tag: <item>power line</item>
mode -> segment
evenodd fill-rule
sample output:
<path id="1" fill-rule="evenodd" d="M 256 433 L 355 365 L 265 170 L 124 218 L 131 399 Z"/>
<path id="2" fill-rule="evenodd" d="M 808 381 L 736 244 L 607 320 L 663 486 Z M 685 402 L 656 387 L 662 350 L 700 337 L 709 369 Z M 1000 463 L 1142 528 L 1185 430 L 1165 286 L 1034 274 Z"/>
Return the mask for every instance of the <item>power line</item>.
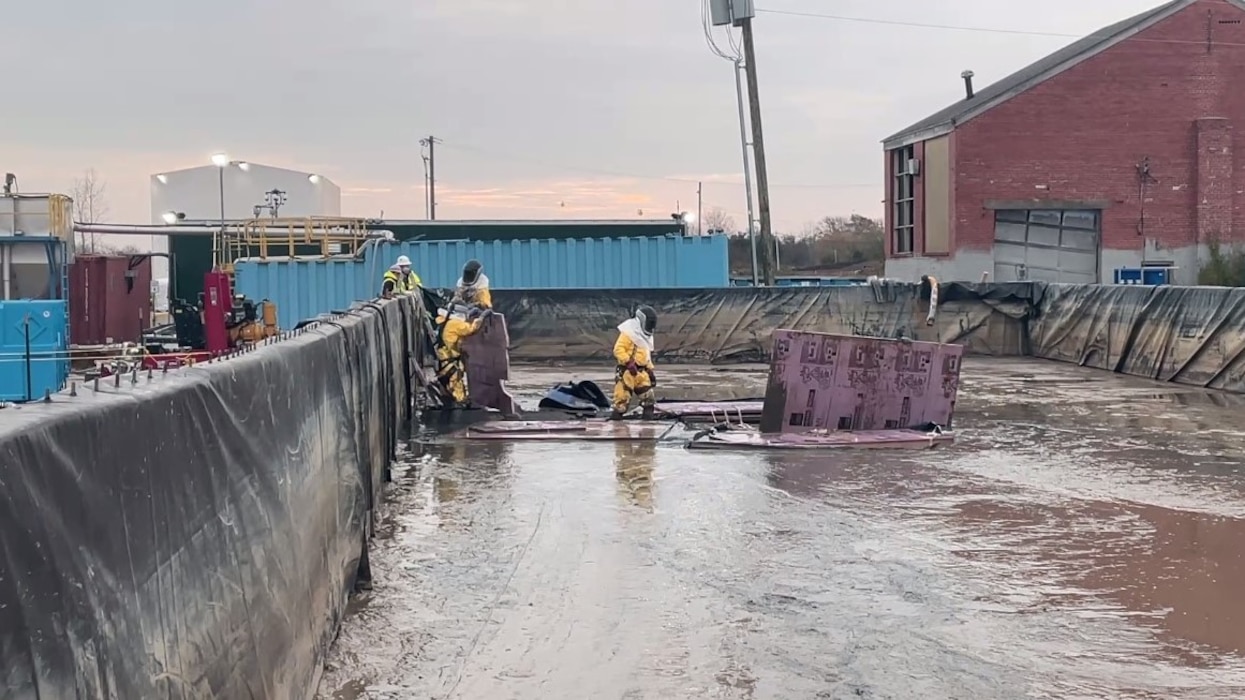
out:
<path id="1" fill-rule="evenodd" d="M 776 15 L 902 27 L 974 32 L 994 34 L 1017 35 L 1072 39 L 1100 38 L 1105 40 L 1117 36 L 1116 32 L 1108 34 L 1093 33 L 1088 35 L 1054 32 L 928 23 L 837 15 L 821 13 L 757 8 L 756 12 Z M 1205 45 L 1205 40 L 1192 40 L 1149 38 L 1130 36 L 1126 41 L 1163 44 L 1182 44 Z M 1221 42 L 1216 41 L 1214 46 L 1245 46 L 1245 43 Z"/>
<path id="2" fill-rule="evenodd" d="M 742 187 L 745 183 L 732 181 L 717 181 L 700 179 L 641 174 L 587 167 L 557 164 L 541 159 L 526 158 L 456 142 L 444 142 L 438 139 L 438 145 L 447 148 L 476 153 L 487 157 L 527 164 L 533 164 L 565 170 L 615 177 L 644 180 L 663 181 L 695 184 L 703 182 L 704 186 L 727 186 Z M 869 183 L 829 183 L 819 184 L 809 183 L 771 184 L 770 188 L 797 189 L 840 189 L 873 188 L 880 186 L 880 181 Z"/>

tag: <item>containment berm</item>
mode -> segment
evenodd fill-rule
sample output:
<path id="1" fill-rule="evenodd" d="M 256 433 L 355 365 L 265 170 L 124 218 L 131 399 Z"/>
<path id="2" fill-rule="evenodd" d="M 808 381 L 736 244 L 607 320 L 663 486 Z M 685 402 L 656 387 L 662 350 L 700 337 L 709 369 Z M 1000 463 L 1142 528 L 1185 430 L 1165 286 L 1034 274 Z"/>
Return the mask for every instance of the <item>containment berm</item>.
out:
<path id="1" fill-rule="evenodd" d="M 360 567 L 374 509 L 409 406 L 412 364 L 426 343 L 416 319 L 425 311 L 418 297 L 364 306 L 279 341 L 227 359 L 167 373 L 128 375 L 20 407 L 0 410 L 0 552 L 0 695 L 9 700 L 44 698 L 260 698 L 302 700 L 311 694 Z"/>

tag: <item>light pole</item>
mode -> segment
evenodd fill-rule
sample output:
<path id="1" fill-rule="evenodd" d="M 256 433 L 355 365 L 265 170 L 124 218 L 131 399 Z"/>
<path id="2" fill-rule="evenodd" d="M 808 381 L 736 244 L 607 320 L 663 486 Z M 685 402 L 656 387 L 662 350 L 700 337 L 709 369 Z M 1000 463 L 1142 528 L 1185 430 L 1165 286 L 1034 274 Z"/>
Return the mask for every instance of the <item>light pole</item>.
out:
<path id="1" fill-rule="evenodd" d="M 226 219 L 225 202 L 224 173 L 227 167 L 233 165 L 244 171 L 249 170 L 249 162 L 230 160 L 226 153 L 216 153 L 211 156 L 211 162 L 218 168 L 219 174 L 218 180 L 219 186 L 220 229 L 213 243 L 213 257 L 214 265 L 219 266 L 221 249 L 226 235 Z"/>

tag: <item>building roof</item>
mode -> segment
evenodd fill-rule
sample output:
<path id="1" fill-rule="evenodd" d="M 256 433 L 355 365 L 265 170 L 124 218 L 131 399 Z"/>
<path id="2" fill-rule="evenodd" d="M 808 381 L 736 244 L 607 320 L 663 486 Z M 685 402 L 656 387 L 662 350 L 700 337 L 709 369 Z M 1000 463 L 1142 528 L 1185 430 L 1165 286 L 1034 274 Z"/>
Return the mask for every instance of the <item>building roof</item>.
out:
<path id="1" fill-rule="evenodd" d="M 686 224 L 672 219 L 640 220 L 631 220 L 422 220 L 406 221 L 388 220 L 368 222 L 369 229 L 391 231 L 397 240 L 451 240 L 506 241 L 532 239 L 586 239 L 632 237 L 654 237 L 685 235 L 687 230 Z"/>
<path id="2" fill-rule="evenodd" d="M 885 149 L 895 148 L 950 132 L 954 127 L 1033 87 L 1197 2 L 1199 0 L 1171 0 L 1163 4 L 1097 31 L 994 83 L 976 91 L 972 98 L 964 99 L 919 121 L 883 140 Z M 1245 0 L 1227 0 L 1232 5 L 1245 10 Z"/>
<path id="3" fill-rule="evenodd" d="M 338 186 L 333 180 L 319 173 L 306 172 L 252 161 L 239 160 L 235 162 L 245 163 L 248 169 L 256 169 L 264 171 L 273 171 L 306 177 L 314 175 L 319 178 L 319 182 L 327 183 Z M 210 163 L 191 167 L 160 171 L 151 175 L 151 179 L 174 177 L 181 174 L 207 170 L 214 171 L 218 169 L 216 165 Z"/>

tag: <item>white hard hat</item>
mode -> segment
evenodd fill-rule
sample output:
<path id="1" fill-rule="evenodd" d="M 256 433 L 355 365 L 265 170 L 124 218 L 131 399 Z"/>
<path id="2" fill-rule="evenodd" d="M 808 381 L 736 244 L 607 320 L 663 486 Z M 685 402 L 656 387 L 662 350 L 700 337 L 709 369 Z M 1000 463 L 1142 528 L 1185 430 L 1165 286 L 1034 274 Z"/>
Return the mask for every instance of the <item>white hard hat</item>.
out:
<path id="1" fill-rule="evenodd" d="M 409 258 L 405 255 L 400 255 L 395 263 L 399 266 L 410 266 L 411 262 Z"/>

